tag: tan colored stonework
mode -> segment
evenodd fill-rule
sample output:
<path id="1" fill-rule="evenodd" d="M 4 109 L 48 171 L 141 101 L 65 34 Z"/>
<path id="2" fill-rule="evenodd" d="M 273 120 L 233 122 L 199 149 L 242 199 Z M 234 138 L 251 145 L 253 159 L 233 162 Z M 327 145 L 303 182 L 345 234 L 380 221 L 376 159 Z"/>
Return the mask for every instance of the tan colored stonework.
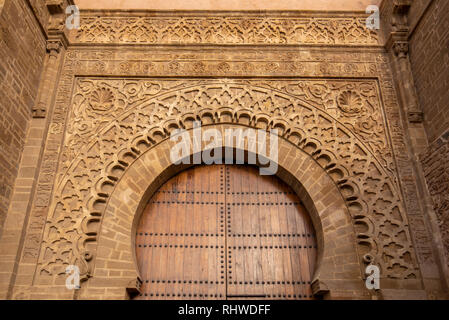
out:
<path id="1" fill-rule="evenodd" d="M 445 298 L 439 257 L 432 234 L 434 228 L 423 200 L 421 169 L 416 166 L 416 150 L 424 150 L 422 123 L 416 123 L 417 103 L 411 111 L 406 101 L 413 101 L 413 75 L 406 78 L 407 87 L 392 79 L 399 70 L 409 70 L 405 47 L 401 41 L 385 51 L 383 35 L 364 27 L 365 14 L 357 13 L 268 12 L 263 14 L 236 11 L 225 15 L 221 12 L 129 12 L 87 11 L 82 13 L 81 28 L 67 35 L 54 24 L 47 46 L 47 57 L 27 141 L 29 154 L 23 156 L 0 246 L 2 269 L 0 292 L 4 298 L 25 299 L 125 299 L 139 288 L 139 274 L 134 261 L 133 232 L 144 206 L 156 189 L 183 168 L 169 164 L 170 133 L 179 128 L 191 128 L 194 120 L 213 128 L 247 127 L 279 130 L 279 177 L 293 188 L 310 212 L 318 237 L 319 261 L 313 284 L 314 293 L 329 298 Z M 364 288 L 365 268 L 369 263 L 381 267 L 381 291 L 373 292 Z M 67 291 L 65 268 L 73 263 L 81 268 L 83 281 L 79 291 Z"/>
<path id="2" fill-rule="evenodd" d="M 446 261 L 449 260 L 449 165 L 446 160 L 449 156 L 449 130 L 439 139 L 432 144 L 430 146 L 426 153 L 423 154 L 421 158 L 423 164 L 424 172 L 427 182 L 430 194 L 432 197 L 434 206 L 441 232 L 444 247 L 442 249 L 445 254 Z"/>
<path id="3" fill-rule="evenodd" d="M 45 58 L 45 38 L 39 31 L 39 24 L 35 21 L 32 13 L 23 0 L 0 2 L 0 54 L 2 58 L 0 62 L 0 89 L 2 93 L 0 97 L 0 198 L 0 237 L 2 233 L 13 191 L 15 180 L 19 175 L 19 179 L 24 178 L 25 168 L 19 173 L 19 165 L 29 127 L 29 122 L 32 115 L 31 110 L 37 95 L 41 73 Z M 34 178 L 33 174 L 26 178 Z M 37 156 L 33 153 L 30 157 Z"/>
<path id="4" fill-rule="evenodd" d="M 421 10 L 428 8 L 419 24 L 416 27 L 410 41 L 410 53 L 411 65 L 416 79 L 416 87 L 418 96 L 425 115 L 426 131 L 429 143 L 432 143 L 442 136 L 449 127 L 449 110 L 448 106 L 449 96 L 449 92 L 448 88 L 449 84 L 449 35 L 446 27 L 441 26 L 449 24 L 449 2 L 442 0 L 422 1 L 422 6 Z"/>
<path id="5" fill-rule="evenodd" d="M 94 178 L 102 167 L 108 170 L 105 175 L 120 179 L 120 167 L 127 168 L 121 163 L 128 163 L 140 153 L 133 155 L 130 149 L 130 142 L 138 151 L 165 138 L 179 126 L 188 127 L 192 117 L 203 120 L 203 124 L 236 122 L 259 128 L 278 128 L 283 136 L 314 157 L 322 167 L 328 168 L 328 172 L 335 182 L 341 184 L 341 192 L 353 216 L 357 216 L 355 224 L 370 231 L 360 233 L 360 251 L 364 253 L 363 260 L 367 262 L 376 261 L 383 266 L 385 277 L 406 279 L 419 277 L 412 263 L 414 255 L 405 241 L 401 243 L 402 251 L 378 249 L 387 247 L 402 234 L 408 238 L 408 232 L 403 224 L 406 218 L 402 216 L 402 207 L 391 176 L 382 166 L 391 166 L 392 159 L 385 158 L 383 154 L 391 154 L 382 124 L 382 117 L 371 110 L 364 109 L 363 105 L 380 106 L 375 82 L 322 81 L 291 81 L 272 80 L 239 82 L 235 80 L 194 80 L 190 81 L 170 80 L 118 80 L 114 81 L 79 79 L 74 95 L 76 102 L 72 109 L 63 150 L 65 162 L 60 168 L 62 179 L 57 181 L 55 192 L 55 202 L 50 208 L 50 219 L 47 239 L 53 229 L 59 234 L 78 234 L 80 238 L 70 238 L 70 242 L 79 244 L 96 238 L 82 234 L 96 232 L 95 226 L 105 204 L 104 196 L 83 199 L 83 189 L 88 193 L 109 194 L 115 184 L 113 179 Z M 47 257 L 40 270 L 44 274 L 59 274 L 64 266 L 57 263 L 57 258 L 68 251 L 58 240 L 54 239 L 43 251 Z M 85 230 L 74 230 L 63 221 L 85 205 L 89 204 L 90 215 L 84 217 Z M 370 136 L 363 137 L 363 132 L 358 133 L 361 143 L 346 145 L 344 140 L 357 140 L 356 136 L 342 126 L 341 122 L 356 129 L 363 123 L 369 124 L 373 130 Z M 84 254 L 90 255 L 89 249 L 80 244 L 73 259 L 81 259 Z M 376 220 L 377 216 L 362 218 L 371 212 L 389 216 Z M 90 267 L 87 260 L 82 274 L 89 277 Z M 97 166 L 86 166 L 91 157 L 97 158 Z M 324 96 L 336 104 L 320 105 Z M 97 124 L 98 119 L 107 122 L 109 117 L 112 121 L 108 126 Z M 374 195 L 365 202 L 357 201 L 369 193 Z M 44 198 L 36 204 L 40 207 L 48 204 L 48 199 Z M 385 243 L 381 242 L 380 235 L 389 236 Z M 130 108 L 135 100 L 145 102 Z M 360 173 L 358 179 L 350 178 L 356 173 Z M 387 221 L 393 221 L 395 226 L 387 226 Z M 116 150 L 114 156 L 109 152 L 112 147 Z M 338 159 L 347 159 L 347 166 Z M 302 100 L 313 92 L 315 96 Z M 123 99 L 126 105 L 122 105 L 117 99 Z M 114 147 L 111 141 L 121 141 Z M 325 145 L 323 137 L 331 142 Z"/>
<path id="6" fill-rule="evenodd" d="M 139 272 L 136 268 L 134 260 L 134 249 L 132 245 L 135 232 L 134 227 L 149 198 L 165 180 L 178 172 L 182 167 L 171 165 L 169 159 L 172 142 L 166 140 L 141 155 L 129 168 L 126 175 L 119 182 L 105 210 L 105 216 L 97 250 L 96 269 L 92 279 L 97 278 L 97 281 L 90 281 L 81 294 L 81 298 L 93 298 L 97 299 L 107 297 L 106 292 L 97 289 L 116 289 L 117 298 L 122 298 L 128 285 L 139 278 Z M 351 223 L 351 219 L 343 200 L 339 194 L 337 187 L 322 168 L 306 154 L 283 139 L 279 148 L 286 151 L 280 153 L 280 177 L 294 187 L 296 192 L 300 195 L 312 216 L 320 243 L 327 243 L 320 255 L 320 260 L 314 278 L 316 290 L 325 288 L 331 291 L 344 287 L 343 283 L 360 293 L 360 297 L 370 297 L 363 286 L 358 261 L 356 248 L 354 244 L 355 235 Z M 231 125 L 212 125 L 224 134 L 225 129 L 240 127 Z M 114 271 L 120 271 L 120 276 L 111 276 Z M 311 172 L 315 172 L 312 179 L 309 178 Z M 295 158 L 294 162 L 289 160 L 289 156 Z"/>

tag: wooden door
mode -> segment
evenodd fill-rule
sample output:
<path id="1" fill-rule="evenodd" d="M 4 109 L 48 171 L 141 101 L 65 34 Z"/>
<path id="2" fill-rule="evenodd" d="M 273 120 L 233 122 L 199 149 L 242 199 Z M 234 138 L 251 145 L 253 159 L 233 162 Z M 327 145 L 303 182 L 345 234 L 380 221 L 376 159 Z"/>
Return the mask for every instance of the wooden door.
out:
<path id="1" fill-rule="evenodd" d="M 196 166 L 181 173 L 164 184 L 148 203 L 138 226 L 136 241 L 137 260 L 143 280 L 142 293 L 136 299 L 312 299 L 311 283 L 316 257 L 316 240 L 309 216 L 297 197 L 288 186 L 274 176 L 261 176 L 256 167 L 233 165 Z"/>

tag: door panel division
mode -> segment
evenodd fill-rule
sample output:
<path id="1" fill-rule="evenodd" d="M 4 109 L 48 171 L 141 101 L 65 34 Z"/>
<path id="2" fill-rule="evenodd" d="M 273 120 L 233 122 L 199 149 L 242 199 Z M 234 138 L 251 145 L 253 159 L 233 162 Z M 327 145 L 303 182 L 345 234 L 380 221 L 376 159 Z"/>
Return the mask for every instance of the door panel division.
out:
<path id="1" fill-rule="evenodd" d="M 135 299 L 312 299 L 311 284 L 316 258 L 316 244 L 315 233 L 308 214 L 296 195 L 288 186 L 275 176 L 261 176 L 257 167 L 236 165 L 216 165 L 212 166 L 197 166 L 182 172 L 163 185 L 154 195 L 145 209 L 137 229 L 136 242 L 137 259 L 143 282 L 142 293 Z"/>

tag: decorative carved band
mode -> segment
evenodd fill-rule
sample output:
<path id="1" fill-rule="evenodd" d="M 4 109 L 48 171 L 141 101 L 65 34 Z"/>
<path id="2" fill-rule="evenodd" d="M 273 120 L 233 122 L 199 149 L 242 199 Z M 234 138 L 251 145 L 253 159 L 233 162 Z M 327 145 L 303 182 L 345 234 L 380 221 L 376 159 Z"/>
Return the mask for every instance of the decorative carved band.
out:
<path id="1" fill-rule="evenodd" d="M 268 44 L 283 45 L 291 44 L 358 45 L 379 45 L 378 32 L 366 27 L 366 16 L 362 15 L 340 16 L 313 16 L 309 14 L 294 14 L 274 16 L 256 16 L 249 14 L 244 14 L 228 16 L 215 14 L 203 15 L 169 16 L 147 16 L 143 14 L 139 16 L 122 16 L 115 14 L 111 17 L 90 12 L 81 15 L 81 28 L 72 32 L 71 39 L 74 43 L 86 43 L 143 44 L 209 44 L 213 45 L 258 44 Z"/>

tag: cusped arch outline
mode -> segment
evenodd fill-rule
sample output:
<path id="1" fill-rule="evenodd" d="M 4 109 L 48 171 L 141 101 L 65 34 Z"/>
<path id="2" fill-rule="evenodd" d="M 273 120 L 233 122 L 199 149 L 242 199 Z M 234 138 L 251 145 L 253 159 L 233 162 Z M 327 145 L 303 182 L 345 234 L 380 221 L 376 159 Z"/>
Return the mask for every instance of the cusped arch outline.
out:
<path id="1" fill-rule="evenodd" d="M 326 170 L 322 168 L 315 159 L 285 139 L 279 139 L 279 149 L 284 154 L 277 160 L 278 169 L 277 176 L 291 187 L 298 196 L 310 214 L 317 236 L 318 252 L 317 263 L 312 282 L 314 294 L 319 295 L 337 290 L 344 281 L 363 292 L 364 288 L 356 245 L 356 237 L 351 216 L 337 185 Z M 110 270 L 108 264 L 115 257 L 119 257 L 120 268 L 113 268 L 121 276 L 107 277 L 107 288 L 125 293 L 125 289 L 131 294 L 138 292 L 140 275 L 135 254 L 135 235 L 137 226 L 146 205 L 155 192 L 168 180 L 192 165 L 173 165 L 170 160 L 170 151 L 175 142 L 165 139 L 153 147 L 143 148 L 137 147 L 144 141 L 137 139 L 136 147 L 132 152 L 123 154 L 129 162 L 119 169 L 122 173 L 114 178 L 116 183 L 108 198 L 101 227 L 99 232 L 95 258 L 98 265 L 92 269 L 92 279 L 99 279 Z M 207 124 L 204 129 L 214 128 L 223 134 L 227 128 L 248 128 L 240 124 Z M 91 286 L 88 280 L 85 286 L 84 296 L 89 298 Z M 247 156 L 249 152 L 246 145 L 243 149 L 234 148 L 234 150 L 243 150 Z M 192 135 L 192 128 L 187 128 L 188 132 Z M 204 143 L 201 150 L 206 150 Z M 264 155 L 272 161 L 276 160 Z M 109 185 L 110 181 L 104 180 Z"/>

